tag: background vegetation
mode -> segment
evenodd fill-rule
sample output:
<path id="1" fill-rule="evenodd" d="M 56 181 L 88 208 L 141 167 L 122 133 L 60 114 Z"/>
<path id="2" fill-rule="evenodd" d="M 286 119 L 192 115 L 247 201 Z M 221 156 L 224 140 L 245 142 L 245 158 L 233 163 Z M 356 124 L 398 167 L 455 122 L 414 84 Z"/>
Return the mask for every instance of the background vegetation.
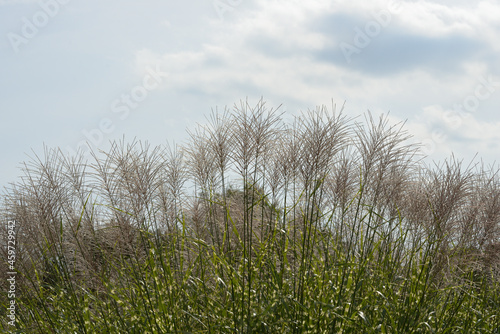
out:
<path id="1" fill-rule="evenodd" d="M 244 101 L 229 111 L 211 113 L 207 123 L 190 132 L 190 141 L 183 146 L 153 148 L 139 141 L 114 143 L 110 152 L 92 153 L 92 159 L 66 156 L 56 149 L 47 149 L 43 157 L 35 157 L 24 165 L 22 178 L 3 193 L 2 220 L 17 220 L 17 329 L 6 324 L 7 290 L 6 277 L 0 277 L 1 325 L 4 331 L 31 333 L 500 333 L 500 187 L 498 170 L 477 164 L 466 166 L 454 158 L 434 166 L 425 166 L 419 158 L 418 147 L 410 144 L 401 124 L 390 125 L 386 116 L 374 120 L 369 113 L 362 124 L 324 106 L 304 113 L 287 124 L 279 111 L 267 108 L 263 100 L 253 107 Z M 6 260 L 6 233 L 1 232 L 2 258 Z"/>

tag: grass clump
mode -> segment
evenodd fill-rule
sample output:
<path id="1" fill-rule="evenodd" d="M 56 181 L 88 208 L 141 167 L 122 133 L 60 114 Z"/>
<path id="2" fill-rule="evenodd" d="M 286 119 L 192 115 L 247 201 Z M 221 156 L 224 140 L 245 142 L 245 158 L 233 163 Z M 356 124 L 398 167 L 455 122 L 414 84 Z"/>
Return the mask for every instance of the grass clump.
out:
<path id="1" fill-rule="evenodd" d="M 15 329 L 4 321 L 8 299 L 3 286 L 0 298 L 3 331 L 8 332 L 51 333 L 484 333 L 500 333 L 500 279 L 500 189 L 497 171 L 479 166 L 464 166 L 453 157 L 442 165 L 426 166 L 418 158 L 418 146 L 408 144 L 409 137 L 400 124 L 389 126 L 387 116 L 375 121 L 370 114 L 363 125 L 323 106 L 299 115 L 291 125 L 284 122 L 281 113 L 260 101 L 254 107 L 243 101 L 231 111 L 213 112 L 207 123 L 190 132 L 190 139 L 184 146 L 153 148 L 138 141 L 114 143 L 111 150 L 84 161 L 83 156 L 67 157 L 58 150 L 47 150 L 43 158 L 37 157 L 24 165 L 24 176 L 6 191 L 2 208 L 5 218 L 17 221 L 17 318 Z M 4 237 L 1 252 L 6 252 Z"/>

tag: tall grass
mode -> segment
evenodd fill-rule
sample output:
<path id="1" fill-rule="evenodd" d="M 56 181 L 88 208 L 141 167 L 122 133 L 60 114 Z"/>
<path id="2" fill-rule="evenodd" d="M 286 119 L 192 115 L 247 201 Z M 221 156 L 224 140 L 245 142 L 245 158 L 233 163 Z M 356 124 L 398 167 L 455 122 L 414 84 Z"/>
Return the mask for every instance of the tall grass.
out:
<path id="1" fill-rule="evenodd" d="M 6 332 L 33 333 L 429 333 L 500 333 L 500 187 L 497 170 L 479 165 L 465 166 L 455 158 L 433 166 L 425 166 L 416 146 L 408 144 L 409 137 L 402 124 L 390 125 L 386 115 L 377 120 L 369 113 L 364 123 L 354 122 L 332 106 L 332 111 L 324 106 L 302 113 L 290 124 L 283 121 L 281 112 L 260 101 L 254 106 L 243 100 L 232 109 L 212 113 L 206 123 L 189 132 L 191 138 L 182 146 L 153 148 L 139 141 L 114 143 L 109 152 L 94 153 L 88 162 L 82 156 L 69 158 L 56 149 L 47 149 L 43 157 L 35 157 L 24 166 L 22 179 L 4 191 L 3 218 L 17 221 L 17 328 L 6 324 L 7 290 L 5 277 L 1 277 L 1 327 Z M 6 259 L 6 233 L 2 233 L 2 259 Z"/>

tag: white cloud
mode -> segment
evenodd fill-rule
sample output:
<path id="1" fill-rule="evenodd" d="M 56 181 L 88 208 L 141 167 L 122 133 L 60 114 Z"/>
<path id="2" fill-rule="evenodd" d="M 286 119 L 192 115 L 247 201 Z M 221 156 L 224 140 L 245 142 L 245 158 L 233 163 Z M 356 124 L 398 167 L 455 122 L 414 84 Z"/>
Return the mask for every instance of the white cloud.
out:
<path id="1" fill-rule="evenodd" d="M 408 123 L 407 127 L 410 133 L 413 135 L 416 142 L 422 142 L 424 145 L 424 152 L 430 155 L 433 159 L 440 160 L 454 153 L 456 157 L 461 157 L 466 159 L 472 159 L 478 153 L 479 157 L 483 157 L 489 161 L 498 152 L 500 140 L 500 121 L 481 121 L 471 114 L 458 119 L 454 118 L 455 122 L 450 122 L 449 114 L 450 110 L 448 110 L 439 105 L 429 105 L 424 108 L 421 115 Z"/>
<path id="2" fill-rule="evenodd" d="M 2 109 L 16 111 L 9 115 L 9 124 L 32 120 L 39 107 L 80 122 L 70 133 L 95 124 L 118 94 L 141 82 L 147 68 L 152 67 L 168 73 L 160 88 L 142 105 L 134 124 L 122 124 L 146 139 L 152 137 L 151 118 L 158 117 L 154 125 L 163 124 L 170 134 L 183 127 L 171 120 L 186 117 L 197 120 L 212 107 L 233 103 L 248 96 L 252 100 L 261 96 L 273 106 L 283 103 L 291 113 L 333 100 L 339 106 L 346 100 L 346 113 L 354 117 L 370 109 L 374 115 L 390 111 L 392 120 L 408 120 L 407 127 L 410 133 L 423 140 L 435 137 L 435 129 L 442 129 L 448 137 L 436 146 L 434 157 L 440 159 L 454 150 L 459 155 L 474 151 L 495 159 L 494 141 L 498 140 L 500 92 L 495 91 L 459 129 L 450 129 L 442 120 L 443 114 L 472 94 L 481 76 L 500 76 L 500 68 L 497 61 L 500 50 L 500 4 L 494 1 L 402 1 L 399 10 L 392 10 L 391 23 L 380 32 L 349 66 L 339 50 L 339 41 L 352 41 L 356 27 L 363 29 L 366 23 L 374 19 L 373 13 L 391 8 L 391 0 L 323 0 L 301 1 L 270 0 L 242 1 L 220 19 L 210 2 L 196 1 L 196 5 L 155 0 L 148 1 L 149 7 L 109 0 L 103 12 L 101 2 L 75 2 L 71 10 L 58 17 L 57 24 L 40 31 L 40 38 L 26 47 L 21 57 L 14 58 L 1 55 L 5 75 L 11 79 L 3 88 L 6 98 L 2 100 Z M 60 137 L 62 147 L 71 139 L 58 135 L 64 126 L 57 124 L 40 131 Z M 39 2 L 27 0 L 0 0 L 0 5 Z M 45 140 L 34 135 L 24 137 L 27 145 Z M 9 20 L 18 25 L 22 16 L 33 12 L 17 7 L 19 20 Z M 70 99 L 61 91 L 61 87 L 73 87 Z M 53 98 L 39 98 L 41 89 Z M 2 20 L 5 31 L 13 30 Z M 6 138 L 13 136 L 13 132 L 4 132 Z M 66 104 L 59 103 L 61 99 L 71 101 Z M 53 34 L 56 29 L 65 34 Z"/>

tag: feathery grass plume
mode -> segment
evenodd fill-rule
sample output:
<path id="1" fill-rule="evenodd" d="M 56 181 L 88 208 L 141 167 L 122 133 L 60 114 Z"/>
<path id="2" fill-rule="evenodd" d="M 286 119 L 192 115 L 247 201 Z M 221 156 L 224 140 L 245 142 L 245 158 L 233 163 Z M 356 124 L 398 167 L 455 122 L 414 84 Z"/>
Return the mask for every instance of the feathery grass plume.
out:
<path id="1" fill-rule="evenodd" d="M 270 143 L 275 139 L 277 130 L 273 128 L 281 122 L 280 115 L 273 109 L 267 110 L 265 103 L 262 99 L 253 107 L 246 101 L 234 106 L 234 121 L 231 128 L 233 141 L 232 163 L 242 182 L 243 196 L 243 218 L 242 225 L 243 259 L 245 263 L 242 284 L 248 295 L 242 294 L 241 303 L 241 309 L 245 309 L 245 297 L 252 298 L 252 264 L 254 249 L 254 211 L 258 209 L 259 203 L 262 210 L 264 209 L 263 195 L 258 193 L 257 188 L 262 187 L 264 183 L 266 171 L 265 166 L 265 160 L 268 156 Z M 250 327 L 251 315 L 251 308 L 246 306 L 246 326 Z M 242 322 L 241 331 L 245 327 Z M 260 227 L 255 225 L 256 230 Z"/>
<path id="2" fill-rule="evenodd" d="M 226 181 L 229 166 L 233 140 L 231 131 L 233 119 L 229 118 L 229 112 L 226 108 L 221 114 L 217 111 L 211 113 L 208 125 L 207 132 L 208 138 L 207 145 L 212 151 L 214 155 L 214 163 L 217 169 L 218 176 L 219 180 L 213 184 L 220 185 L 217 189 L 221 195 L 223 220 L 223 233 L 225 237 L 223 241 L 226 246 L 226 250 L 230 250 L 231 246 L 230 237 L 231 233 L 228 219 L 226 213 L 228 209 L 227 204 L 227 179 Z"/>
<path id="3" fill-rule="evenodd" d="M 200 203 L 204 211 L 203 217 L 207 217 L 208 221 L 202 222 L 202 226 L 207 226 L 213 244 L 221 245 L 219 226 L 216 223 L 214 217 L 214 204 L 217 185 L 217 172 L 215 162 L 215 152 L 207 143 L 207 137 L 206 130 L 199 126 L 194 132 L 190 132 L 190 142 L 184 149 L 187 157 L 187 161 L 190 174 L 194 181 L 196 191 L 199 192 Z M 197 231 L 200 236 L 203 236 L 203 231 Z"/>
<path id="4" fill-rule="evenodd" d="M 279 109 L 268 108 L 262 99 L 254 105 L 242 100 L 230 110 L 212 112 L 206 123 L 189 132 L 190 140 L 178 146 L 154 147 L 138 140 L 113 142 L 108 152 L 91 152 L 90 158 L 64 156 L 59 150 L 45 148 L 44 157 L 35 156 L 23 166 L 23 177 L 3 192 L 1 210 L 4 219 L 16 220 L 17 318 L 17 331 L 33 333 L 70 332 L 93 333 L 196 332 L 205 333 L 432 333 L 437 332 L 494 333 L 500 330 L 500 205 L 498 169 L 467 165 L 454 158 L 430 167 L 419 160 L 419 145 L 410 145 L 402 123 L 391 124 L 387 114 L 377 119 L 368 112 L 363 125 L 335 110 L 321 106 L 298 115 L 288 124 Z M 0 270 L 0 327 L 6 332 L 11 331 L 4 313 L 9 302 L 6 272 Z M 8 257 L 7 226 L 1 225 L 0 244 L 2 260 Z"/>

